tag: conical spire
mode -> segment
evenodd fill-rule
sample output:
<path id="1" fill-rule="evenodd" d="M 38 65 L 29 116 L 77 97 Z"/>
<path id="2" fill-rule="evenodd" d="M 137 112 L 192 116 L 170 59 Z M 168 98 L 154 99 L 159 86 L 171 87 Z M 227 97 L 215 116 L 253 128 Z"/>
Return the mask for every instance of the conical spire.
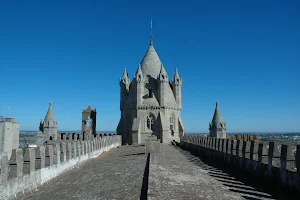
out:
<path id="1" fill-rule="evenodd" d="M 216 125 L 222 122 L 223 122 L 220 111 L 219 110 L 218 106 L 218 102 L 216 102 L 216 106 L 214 114 L 212 121 L 212 124 L 216 124 Z"/>
<path id="2" fill-rule="evenodd" d="M 162 63 L 161 65 L 161 69 L 160 70 L 159 77 L 158 77 L 160 81 L 168 81 L 168 76 L 166 71 Z"/>
<path id="3" fill-rule="evenodd" d="M 44 122 L 47 121 L 54 121 L 54 115 L 52 109 L 52 102 L 50 101 L 48 110 L 44 120 Z"/>
<path id="4" fill-rule="evenodd" d="M 179 75 L 177 67 L 176 69 L 173 77 L 173 81 L 172 79 L 174 85 L 174 82 L 176 86 L 181 85 L 182 84 L 182 80 Z"/>
<path id="5" fill-rule="evenodd" d="M 130 82 L 130 78 L 129 80 L 128 74 L 126 70 L 126 68 L 124 68 L 124 71 L 122 77 L 120 81 L 124 83 L 125 84 L 129 84 Z"/>
<path id="6" fill-rule="evenodd" d="M 143 73 L 141 69 L 141 65 L 140 63 L 136 72 L 135 76 L 136 78 L 138 74 L 142 75 Z"/>
<path id="7" fill-rule="evenodd" d="M 156 79 L 158 77 L 160 70 L 161 66 L 161 62 L 159 57 L 154 47 L 152 40 L 151 39 L 149 47 L 143 58 L 143 59 L 141 62 L 141 68 L 145 76 L 151 76 L 151 77 Z"/>
<path id="8" fill-rule="evenodd" d="M 165 75 L 167 75 L 167 73 L 162 63 L 161 66 L 160 74 Z"/>
<path id="9" fill-rule="evenodd" d="M 152 20 L 151 18 L 151 23 L 150 36 L 150 45 L 153 45 L 153 39 L 152 26 Z"/>

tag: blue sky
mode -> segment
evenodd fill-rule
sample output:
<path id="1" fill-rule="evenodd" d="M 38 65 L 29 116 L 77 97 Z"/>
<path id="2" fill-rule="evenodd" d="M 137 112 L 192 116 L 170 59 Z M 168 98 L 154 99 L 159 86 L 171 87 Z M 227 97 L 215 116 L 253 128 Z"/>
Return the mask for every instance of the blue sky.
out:
<path id="1" fill-rule="evenodd" d="M 11 1 L 1 0 L 0 5 L 0 69 L 1 83 L 0 104 L 6 116 L 8 112 L 7 106 L 11 106 L 11 115 L 20 123 L 23 130 L 38 130 L 39 118 L 44 118 L 48 108 L 48 103 L 52 99 L 54 112 L 60 130 L 77 130 L 81 128 L 81 111 L 90 104 L 97 109 L 97 131 L 115 130 L 120 117 L 119 104 L 119 80 L 125 66 L 129 72 L 131 80 L 149 45 L 150 19 L 153 18 L 154 45 L 170 77 L 172 77 L 176 67 L 183 79 L 182 94 L 182 118 L 187 132 L 208 132 L 208 123 L 212 117 L 216 101 L 218 100 L 222 116 L 228 127 L 228 132 L 273 131 L 300 131 L 300 125 L 300 16 L 300 4 L 296 1 L 257 0 L 249 1 L 211 1 L 111 1 L 62 1 L 19 0 Z"/>

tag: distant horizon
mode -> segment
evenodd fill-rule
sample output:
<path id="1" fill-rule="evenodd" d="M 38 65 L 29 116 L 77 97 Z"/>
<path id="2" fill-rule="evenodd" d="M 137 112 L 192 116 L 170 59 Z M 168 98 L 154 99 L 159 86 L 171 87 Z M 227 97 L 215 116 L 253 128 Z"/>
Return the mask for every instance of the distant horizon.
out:
<path id="1" fill-rule="evenodd" d="M 227 134 L 242 133 L 248 134 L 255 133 L 275 133 L 275 134 L 278 133 L 299 133 L 300 135 L 300 132 L 296 131 L 292 131 L 278 132 L 274 132 L 270 131 L 266 132 L 257 131 L 257 132 L 256 131 L 252 132 L 251 130 L 251 132 L 243 131 L 239 131 L 237 132 L 227 132 Z M 81 130 L 64 130 L 62 131 L 58 130 L 59 134 L 61 132 L 81 132 Z M 196 133 L 205 134 L 209 134 L 209 132 L 185 132 L 185 134 Z M 20 130 L 20 132 L 38 132 L 36 131 L 24 130 Z M 96 133 L 103 132 L 103 133 L 108 132 L 117 132 L 115 131 L 96 131 Z"/>

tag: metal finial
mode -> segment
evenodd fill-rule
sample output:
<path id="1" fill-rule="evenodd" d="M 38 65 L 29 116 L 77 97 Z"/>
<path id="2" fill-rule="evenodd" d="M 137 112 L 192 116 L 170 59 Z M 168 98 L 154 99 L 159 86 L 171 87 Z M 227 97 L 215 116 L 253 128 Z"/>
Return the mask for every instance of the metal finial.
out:
<path id="1" fill-rule="evenodd" d="M 150 44 L 153 44 L 153 40 L 152 27 L 152 20 L 151 18 L 150 31 Z"/>
<path id="2" fill-rule="evenodd" d="M 218 107 L 218 102 L 216 102 L 216 107 Z"/>
<path id="3" fill-rule="evenodd" d="M 10 106 L 8 106 L 8 118 L 10 118 Z"/>

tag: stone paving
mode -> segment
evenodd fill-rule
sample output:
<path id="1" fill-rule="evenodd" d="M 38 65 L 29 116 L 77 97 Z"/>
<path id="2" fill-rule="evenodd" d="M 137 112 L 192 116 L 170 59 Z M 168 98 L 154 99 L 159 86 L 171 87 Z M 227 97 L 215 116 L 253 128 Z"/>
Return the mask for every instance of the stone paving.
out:
<path id="1" fill-rule="evenodd" d="M 159 154 L 150 156 L 149 186 L 143 177 L 146 168 L 147 155 L 145 155 L 145 146 L 140 145 L 124 146 L 114 149 L 86 162 L 75 169 L 67 172 L 55 178 L 38 188 L 38 191 L 33 192 L 24 196 L 20 196 L 16 199 L 36 200 L 41 199 L 49 200 L 66 199 L 80 199 L 84 200 L 109 199 L 145 199 L 145 197 L 140 197 L 142 188 L 148 187 L 148 194 L 146 193 L 147 198 L 152 200 L 161 199 L 179 199 L 179 200 L 200 199 L 273 199 L 270 194 L 256 190 L 255 188 L 243 183 L 220 169 L 208 165 L 197 157 L 177 147 L 161 144 Z"/>
<path id="2" fill-rule="evenodd" d="M 113 149 L 103 154 L 96 158 L 90 160 L 76 168 L 57 177 L 39 187 L 37 191 L 20 198 L 20 199 L 33 200 L 52 200 L 69 199 L 76 200 L 78 199 L 83 200 L 116 199 L 139 199 L 140 195 L 146 161 L 145 150 L 145 146 L 122 146 L 119 148 Z"/>
<path id="3" fill-rule="evenodd" d="M 166 145 L 161 145 L 159 154 L 152 156 L 151 155 L 150 164 L 148 198 L 152 200 L 167 199 L 178 199 L 182 200 L 199 199 L 216 199 L 214 200 L 225 199 L 231 200 L 240 199 L 272 199 L 272 195 L 262 192 L 256 191 L 256 189 L 241 182 L 230 176 L 221 170 L 210 166 L 201 161 L 201 159 L 177 147 Z M 223 180 L 225 180 L 226 184 L 225 185 Z"/>

